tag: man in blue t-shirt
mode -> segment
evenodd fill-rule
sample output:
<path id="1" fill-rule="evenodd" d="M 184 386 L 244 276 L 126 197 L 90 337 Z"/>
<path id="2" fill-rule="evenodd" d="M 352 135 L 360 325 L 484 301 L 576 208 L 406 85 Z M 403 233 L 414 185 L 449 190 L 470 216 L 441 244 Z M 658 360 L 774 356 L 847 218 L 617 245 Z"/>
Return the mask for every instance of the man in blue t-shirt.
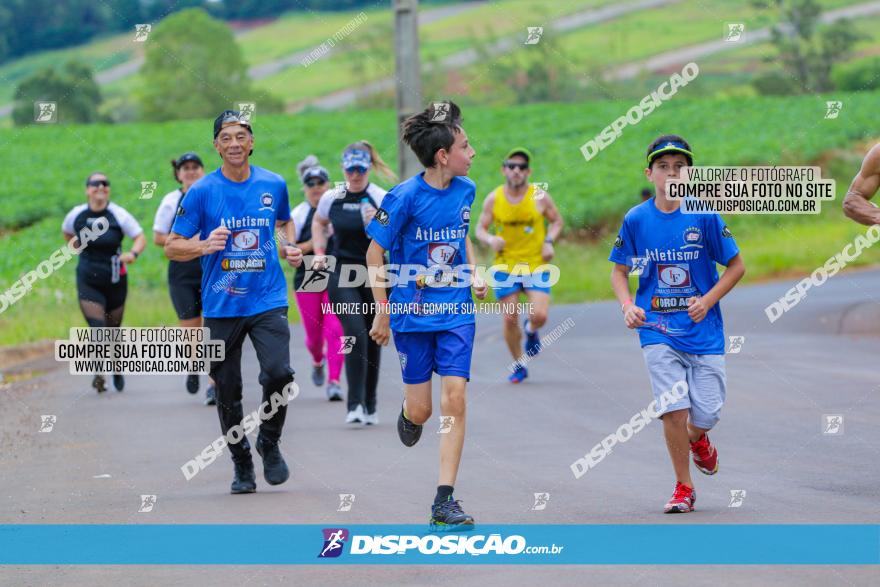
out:
<path id="1" fill-rule="evenodd" d="M 483 300 L 488 290 L 486 283 L 473 273 L 475 257 L 468 235 L 471 208 L 475 193 L 475 183 L 466 177 L 475 153 L 461 124 L 460 110 L 453 102 L 437 104 L 407 119 L 403 125 L 403 138 L 426 168 L 424 172 L 399 184 L 386 194 L 367 231 L 373 240 L 367 253 L 367 265 L 378 270 L 379 278 L 372 288 L 378 308 L 370 334 L 378 344 L 387 345 L 392 330 L 400 361 L 405 390 L 405 399 L 398 420 L 398 432 L 403 445 L 412 446 L 420 439 L 423 426 L 432 413 L 431 376 L 436 371 L 441 377 L 441 428 L 439 484 L 431 512 L 430 524 L 433 530 L 471 530 L 475 522 L 452 496 L 464 442 L 466 407 L 466 384 L 469 379 L 475 329 L 471 283 L 478 298 Z M 392 267 L 400 267 L 393 280 L 390 301 L 386 296 L 383 266 L 386 249 Z"/>
<path id="2" fill-rule="evenodd" d="M 212 340 L 224 340 L 225 359 L 211 364 L 211 375 L 216 383 L 216 398 L 222 433 L 227 436 L 234 467 L 231 493 L 252 493 L 256 490 L 254 468 L 247 436 L 238 433 L 243 427 L 241 352 L 245 336 L 250 336 L 259 361 L 264 407 L 256 448 L 263 460 L 265 480 L 272 485 L 283 483 L 290 475 L 278 445 L 285 419 L 289 389 L 294 372 L 290 366 L 286 284 L 278 254 L 294 267 L 302 263 L 301 250 L 290 244 L 293 240 L 288 194 L 285 181 L 277 174 L 248 163 L 254 141 L 250 121 L 236 111 L 226 110 L 214 122 L 214 145 L 223 160 L 222 166 L 193 184 L 182 201 L 165 246 L 166 257 L 176 261 L 187 261 L 201 256 L 202 276 L 202 303 L 205 322 Z M 283 246 L 276 245 L 276 230 L 284 228 Z"/>
<path id="3" fill-rule="evenodd" d="M 662 418 L 665 436 L 677 481 L 672 498 L 663 509 L 667 513 L 692 512 L 695 496 L 689 466 L 689 451 L 693 453 L 694 465 L 703 473 L 711 475 L 718 471 L 718 456 L 706 433 L 717 423 L 726 392 L 726 376 L 724 362 L 725 342 L 719 300 L 731 290 L 745 273 L 745 267 L 732 234 L 718 214 L 682 214 L 679 200 L 666 199 L 666 183 L 668 178 L 678 178 L 683 166 L 693 166 L 693 156 L 690 145 L 678 135 L 663 135 L 648 147 L 646 176 L 655 188 L 656 196 L 631 209 L 626 215 L 609 258 L 615 264 L 611 277 L 612 287 L 619 302 L 628 328 L 640 328 L 640 339 L 656 402 L 655 412 Z M 639 283 L 635 303 L 629 295 L 628 274 L 639 275 Z M 727 266 L 720 279 L 715 264 Z"/>

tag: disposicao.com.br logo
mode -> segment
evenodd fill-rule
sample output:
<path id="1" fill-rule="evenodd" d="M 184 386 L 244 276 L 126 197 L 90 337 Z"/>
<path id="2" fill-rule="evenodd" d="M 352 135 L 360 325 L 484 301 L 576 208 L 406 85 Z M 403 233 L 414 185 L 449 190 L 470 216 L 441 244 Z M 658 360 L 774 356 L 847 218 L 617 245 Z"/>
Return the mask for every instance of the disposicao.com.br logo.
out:
<path id="1" fill-rule="evenodd" d="M 351 534 L 344 528 L 322 529 L 323 537 L 323 546 L 317 558 L 339 557 L 343 553 L 345 544 L 349 544 L 348 555 L 468 555 L 472 556 L 491 555 L 551 555 L 560 554 L 565 546 L 557 545 L 528 546 L 524 536 L 516 534 L 504 536 L 500 533 L 482 534 L 457 534 L 435 535 L 375 534 L 371 535 Z"/>

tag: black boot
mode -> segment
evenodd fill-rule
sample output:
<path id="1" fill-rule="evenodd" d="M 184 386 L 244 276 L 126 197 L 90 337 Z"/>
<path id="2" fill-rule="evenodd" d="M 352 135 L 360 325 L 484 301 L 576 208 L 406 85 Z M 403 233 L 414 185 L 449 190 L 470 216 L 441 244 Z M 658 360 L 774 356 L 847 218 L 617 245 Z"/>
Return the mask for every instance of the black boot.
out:
<path id="1" fill-rule="evenodd" d="M 253 460 L 249 459 L 247 461 L 239 463 L 234 463 L 234 477 L 230 489 L 231 494 L 253 493 L 256 491 L 255 474 Z"/>
<path id="2" fill-rule="evenodd" d="M 264 477 L 267 483 L 271 485 L 276 485 L 284 483 L 289 477 L 289 469 L 284 460 L 277 442 L 270 441 L 259 435 L 256 444 L 256 450 L 263 460 L 264 470 Z"/>

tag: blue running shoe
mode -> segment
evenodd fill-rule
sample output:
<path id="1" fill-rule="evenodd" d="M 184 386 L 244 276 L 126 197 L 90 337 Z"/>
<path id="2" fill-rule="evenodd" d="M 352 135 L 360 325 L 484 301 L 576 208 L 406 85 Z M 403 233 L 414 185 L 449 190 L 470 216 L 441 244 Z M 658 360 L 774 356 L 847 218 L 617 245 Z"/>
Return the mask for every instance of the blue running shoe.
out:
<path id="1" fill-rule="evenodd" d="M 528 370 L 523 366 L 518 364 L 515 370 L 508 378 L 509 382 L 514 384 L 518 384 L 528 377 Z"/>
<path id="2" fill-rule="evenodd" d="M 528 323 L 528 317 L 524 322 L 523 328 L 526 334 L 526 340 L 524 346 L 524 350 L 527 355 L 531 357 L 536 356 L 541 350 L 540 338 L 537 331 L 530 333 L 525 328 Z"/>
<path id="3" fill-rule="evenodd" d="M 433 504 L 431 518 L 429 523 L 431 531 L 438 532 L 461 532 L 473 530 L 475 526 L 473 517 L 465 513 L 460 505 L 460 501 L 455 499 L 450 495 L 447 500 L 442 502 Z"/>

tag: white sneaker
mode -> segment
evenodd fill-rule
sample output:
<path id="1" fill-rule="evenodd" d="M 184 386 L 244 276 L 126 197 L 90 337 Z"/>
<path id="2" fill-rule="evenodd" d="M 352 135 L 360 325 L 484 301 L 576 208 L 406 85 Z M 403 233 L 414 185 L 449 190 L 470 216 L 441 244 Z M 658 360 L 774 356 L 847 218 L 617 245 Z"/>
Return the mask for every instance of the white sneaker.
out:
<path id="1" fill-rule="evenodd" d="M 360 423 L 364 422 L 365 415 L 362 405 L 358 405 L 354 410 L 348 412 L 345 420 L 347 424 L 354 423 Z"/>
<path id="2" fill-rule="evenodd" d="M 375 411 L 373 414 L 364 414 L 363 421 L 363 425 L 377 425 L 379 422 L 378 415 Z"/>

